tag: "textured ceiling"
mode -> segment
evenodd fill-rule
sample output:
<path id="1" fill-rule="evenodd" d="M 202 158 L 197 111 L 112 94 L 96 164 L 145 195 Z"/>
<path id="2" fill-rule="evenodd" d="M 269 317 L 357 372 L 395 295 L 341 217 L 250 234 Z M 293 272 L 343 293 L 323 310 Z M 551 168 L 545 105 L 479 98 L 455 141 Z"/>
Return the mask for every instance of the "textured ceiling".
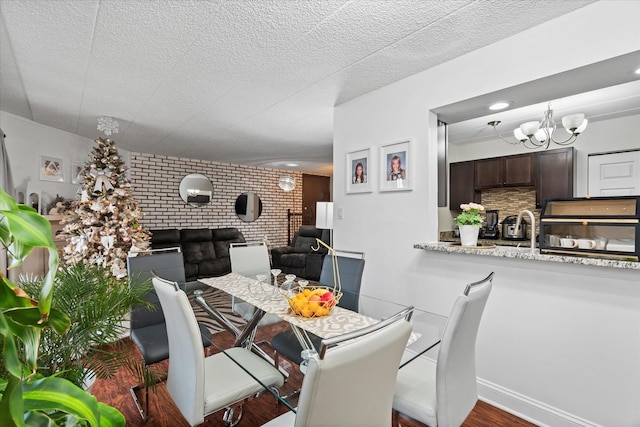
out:
<path id="1" fill-rule="evenodd" d="M 261 1 L 239 0 L 235 1 L 13 0 L 0 0 L 0 109 L 49 126 L 92 138 L 98 136 L 97 117 L 110 115 L 119 121 L 121 131 L 114 136 L 119 146 L 128 150 L 331 174 L 333 119 L 333 107 L 356 97 L 589 4 L 593 0 L 505 0 L 303 1 L 283 0 Z M 298 163 L 300 167 L 287 167 L 286 163 Z"/>

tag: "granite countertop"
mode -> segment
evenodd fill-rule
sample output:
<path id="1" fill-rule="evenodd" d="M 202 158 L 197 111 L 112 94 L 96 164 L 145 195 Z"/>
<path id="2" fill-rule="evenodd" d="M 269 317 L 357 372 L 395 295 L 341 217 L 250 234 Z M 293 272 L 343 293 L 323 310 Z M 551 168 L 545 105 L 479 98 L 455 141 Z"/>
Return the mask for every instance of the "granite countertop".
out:
<path id="1" fill-rule="evenodd" d="M 541 254 L 538 248 L 531 252 L 529 245 L 529 241 L 524 242 L 516 241 L 517 242 L 509 241 L 511 243 L 526 243 L 527 246 L 517 247 L 496 245 L 499 241 L 493 240 L 489 240 L 491 246 L 495 244 L 496 248 L 478 249 L 453 245 L 452 242 L 418 243 L 414 244 L 414 248 L 432 251 L 454 254 L 467 254 L 508 258 L 514 258 L 526 260 L 533 260 L 554 262 L 570 264 L 577 264 L 613 268 L 631 269 L 640 270 L 640 262 L 609 259 L 562 255 Z M 484 244 L 479 239 L 479 244 Z"/>
<path id="2" fill-rule="evenodd" d="M 496 239 L 488 239 L 478 238 L 478 245 L 483 246 L 500 246 L 523 247 L 530 247 L 530 237 L 525 240 L 518 240 Z M 440 239 L 440 242 L 444 242 L 455 243 L 460 244 L 460 238 L 450 237 L 445 237 Z M 538 241 L 535 242 L 536 247 L 538 247 Z"/>

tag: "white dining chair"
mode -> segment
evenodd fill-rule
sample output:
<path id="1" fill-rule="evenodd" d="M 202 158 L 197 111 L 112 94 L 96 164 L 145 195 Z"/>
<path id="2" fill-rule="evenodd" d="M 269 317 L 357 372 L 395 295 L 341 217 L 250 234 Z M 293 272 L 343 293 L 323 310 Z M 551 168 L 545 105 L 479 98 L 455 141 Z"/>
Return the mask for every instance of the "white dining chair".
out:
<path id="1" fill-rule="evenodd" d="M 151 306 L 140 305 L 132 307 L 130 314 L 130 337 L 142 355 L 144 364 L 143 382 L 130 388 L 130 393 L 144 422 L 149 415 L 149 366 L 165 360 L 169 357 L 169 346 L 164 314 L 154 290 L 151 288 L 142 298 Z M 136 251 L 127 258 L 128 277 L 130 281 L 129 286 L 149 286 L 153 275 L 178 283 L 181 288 L 185 286 L 185 276 L 183 256 L 179 247 L 153 250 Z M 210 330 L 203 324 L 198 324 L 204 347 L 208 348 L 212 343 Z M 138 391 L 144 389 L 144 408 L 138 397 Z"/>
<path id="2" fill-rule="evenodd" d="M 268 362 L 244 348 L 235 347 L 205 358 L 202 346 L 202 342 L 195 315 L 186 294 L 173 283 L 154 276 L 152 281 L 166 317 L 171 320 L 166 323 L 169 342 L 169 364 L 167 382 L 167 388 L 170 396 L 188 423 L 193 426 L 203 423 L 206 415 L 225 409 L 223 418 L 227 426 L 235 425 L 242 416 L 242 405 L 246 399 L 265 389 L 256 379 L 268 387 L 275 388 L 282 386 L 285 378 Z M 234 420 L 235 404 L 241 405 Z"/>
<path id="3" fill-rule="evenodd" d="M 295 413 L 290 411 L 265 424 L 268 427 L 326 427 L 330 426 L 369 427 L 388 427 L 392 419 L 392 408 L 393 392 L 397 371 L 404 350 L 411 332 L 411 324 L 406 320 L 414 309 L 410 307 L 401 312 L 369 327 L 333 338 L 323 340 L 318 355 L 310 359 L 302 385 L 298 406 Z"/>
<path id="4" fill-rule="evenodd" d="M 230 243 L 229 252 L 232 272 L 255 279 L 258 274 L 264 274 L 267 280 L 271 280 L 271 270 L 269 258 L 268 249 L 264 242 L 259 242 L 255 243 Z M 238 298 L 232 296 L 232 310 L 243 318 L 244 320 L 249 321 L 255 312 L 255 307 L 249 303 Z M 258 326 L 263 326 L 276 323 L 282 320 L 279 316 L 267 314 L 261 320 Z M 279 296 L 278 292 L 275 296 Z"/>
<path id="5" fill-rule="evenodd" d="M 423 357 L 418 357 L 401 368 L 398 372 L 393 403 L 394 417 L 397 424 L 397 413 L 433 427 L 439 426 L 446 427 L 460 426 L 468 416 L 478 400 L 475 355 L 475 347 L 477 334 L 484 308 L 492 288 L 493 272 L 484 279 L 470 284 L 456 300 L 444 330 L 436 362 Z"/>

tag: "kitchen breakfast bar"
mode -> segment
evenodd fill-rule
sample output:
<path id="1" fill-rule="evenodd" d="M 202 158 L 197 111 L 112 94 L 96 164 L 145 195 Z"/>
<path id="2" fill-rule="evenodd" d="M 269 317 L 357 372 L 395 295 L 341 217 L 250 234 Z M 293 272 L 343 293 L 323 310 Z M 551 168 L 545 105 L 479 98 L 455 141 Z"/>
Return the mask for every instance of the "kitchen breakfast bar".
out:
<path id="1" fill-rule="evenodd" d="M 624 260 L 542 253 L 536 248 L 533 252 L 527 247 L 468 248 L 448 242 L 414 243 L 416 251 L 412 270 L 415 283 L 411 288 L 416 300 L 433 300 L 433 287 L 455 294 L 463 277 L 481 277 L 491 271 L 495 272 L 493 293 L 487 304 L 478 335 L 477 352 L 479 394 L 481 399 L 526 414 L 536 413 L 536 420 L 555 426 L 640 426 L 640 282 L 640 263 Z"/>

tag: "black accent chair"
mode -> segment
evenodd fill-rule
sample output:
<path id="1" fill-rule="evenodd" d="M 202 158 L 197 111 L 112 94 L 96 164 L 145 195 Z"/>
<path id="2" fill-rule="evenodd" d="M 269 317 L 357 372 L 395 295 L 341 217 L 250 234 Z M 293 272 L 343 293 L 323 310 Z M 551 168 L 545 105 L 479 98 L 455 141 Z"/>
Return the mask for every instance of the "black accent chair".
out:
<path id="1" fill-rule="evenodd" d="M 349 257 L 345 256 L 337 256 L 338 266 L 343 295 L 338 304 L 338 306 L 357 312 L 359 307 L 359 296 L 361 285 L 361 281 L 364 269 L 364 254 L 360 254 L 360 258 Z M 271 347 L 275 350 L 275 355 L 274 359 L 277 367 L 279 355 L 282 355 L 293 362 L 299 365 L 302 361 L 301 353 L 303 349 L 299 341 L 291 329 L 288 329 L 275 335 L 270 343 Z M 324 258 L 322 269 L 319 282 L 321 286 L 333 286 L 333 266 L 332 257 L 329 255 Z M 317 350 L 320 346 L 321 338 L 313 334 L 308 333 L 312 343 Z"/>
<path id="2" fill-rule="evenodd" d="M 328 245 L 330 244 L 330 230 L 326 229 L 319 229 L 311 225 L 302 225 L 294 235 L 291 245 L 271 249 L 272 261 L 273 268 L 279 269 L 284 273 L 289 274 L 295 274 L 297 277 L 315 281 L 319 281 L 324 258 L 328 250 L 321 245 L 319 251 L 313 251 L 311 247 L 319 247 L 315 239 L 320 239 Z"/>
<path id="3" fill-rule="evenodd" d="M 150 309 L 144 306 L 133 306 L 130 316 L 130 338 L 138 348 L 143 357 L 145 370 L 151 365 L 160 362 L 169 358 L 169 346 L 165 319 L 156 292 L 152 288 L 143 298 L 154 306 Z M 147 251 L 139 252 L 138 255 L 127 259 L 128 270 L 132 283 L 149 285 L 154 274 L 166 280 L 177 282 L 183 291 L 185 287 L 185 278 L 183 257 L 178 248 L 170 248 L 157 251 Z M 129 389 L 143 420 L 147 420 L 149 407 L 149 383 L 145 380 L 144 384 L 139 384 Z M 206 326 L 199 324 L 204 348 L 211 346 L 211 333 Z M 141 408 L 136 392 L 144 386 L 145 392 L 145 409 Z"/>

